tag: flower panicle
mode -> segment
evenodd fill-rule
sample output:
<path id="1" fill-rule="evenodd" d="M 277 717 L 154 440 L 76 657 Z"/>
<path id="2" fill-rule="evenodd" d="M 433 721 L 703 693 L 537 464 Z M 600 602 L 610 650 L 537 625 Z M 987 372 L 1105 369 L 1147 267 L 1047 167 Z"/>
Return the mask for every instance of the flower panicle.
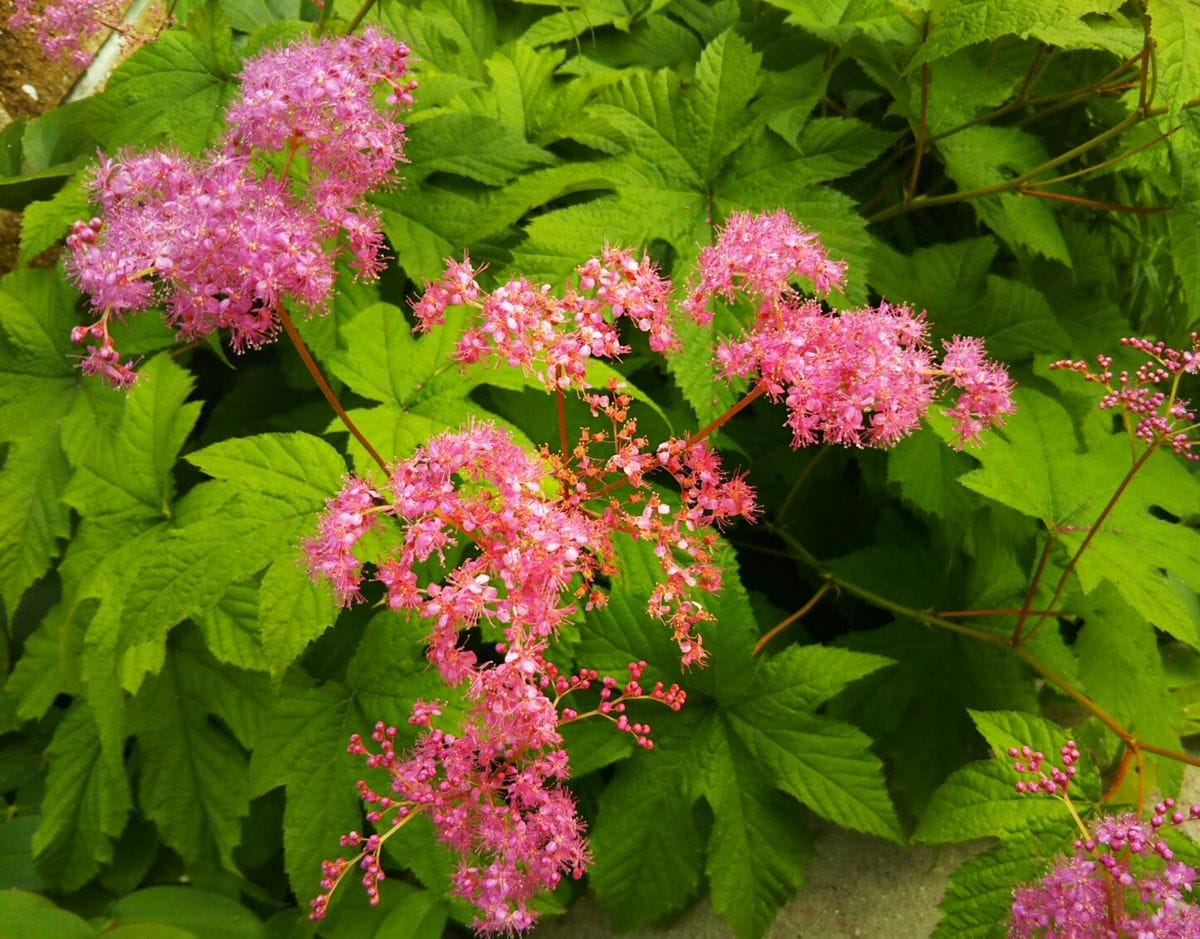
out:
<path id="1" fill-rule="evenodd" d="M 1124 412 L 1132 424 L 1134 437 L 1151 446 L 1166 445 L 1177 455 L 1191 461 L 1200 461 L 1200 426 L 1195 405 L 1178 393 L 1180 381 L 1186 375 L 1196 375 L 1200 370 L 1200 332 L 1191 332 L 1189 348 L 1175 349 L 1164 342 L 1135 337 L 1121 338 L 1121 345 L 1146 355 L 1147 359 L 1134 370 L 1122 369 L 1114 371 L 1114 357 L 1102 354 L 1096 356 L 1096 367 L 1083 360 L 1064 359 L 1053 363 L 1050 368 L 1076 372 L 1087 381 L 1100 385 L 1106 391 L 1099 403 L 1100 409 Z"/>
<path id="2" fill-rule="evenodd" d="M 84 360 L 84 372 L 101 374 L 120 387 L 129 384 L 132 368 L 120 364 L 107 324 L 161 304 L 181 340 L 194 341 L 224 329 L 237 353 L 273 342 L 280 329 L 279 309 L 290 302 L 310 315 L 325 312 L 333 293 L 336 259 L 346 254 L 360 277 L 373 278 L 384 268 L 379 212 L 365 201 L 366 192 L 385 183 L 404 159 L 405 125 L 397 119 L 398 110 L 410 104 L 415 83 L 407 79 L 407 46 L 371 27 L 358 35 L 318 41 L 304 40 L 246 61 L 240 96 L 226 113 L 229 129 L 218 145 L 200 156 L 187 156 L 170 149 L 102 156 L 87 186 L 101 213 L 87 222 L 77 222 L 68 238 L 67 274 L 89 298 L 103 328 L 102 335 L 83 333 L 79 340 L 101 339 Z M 292 159 L 299 153 L 308 161 L 307 186 L 301 188 L 288 176 Z M 275 169 L 264 157 L 276 152 L 288 155 L 283 170 Z M 390 91 L 386 107 L 379 106 L 374 91 L 383 86 Z"/>

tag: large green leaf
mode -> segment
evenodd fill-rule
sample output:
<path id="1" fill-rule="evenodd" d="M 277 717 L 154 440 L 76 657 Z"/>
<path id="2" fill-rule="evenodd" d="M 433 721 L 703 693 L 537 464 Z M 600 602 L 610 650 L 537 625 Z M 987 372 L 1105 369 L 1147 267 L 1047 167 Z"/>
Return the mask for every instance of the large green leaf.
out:
<path id="1" fill-rule="evenodd" d="M 69 891 L 78 889 L 96 874 L 101 865 L 113 858 L 113 841 L 121 832 L 131 805 L 129 785 L 124 772 L 116 773 L 102 754 L 97 725 L 88 704 L 78 700 L 63 718 L 48 749 L 51 760 L 43 803 L 41 823 L 33 839 L 34 863 L 44 876 Z"/>
<path id="2" fill-rule="evenodd" d="M 139 783 L 139 801 L 144 812 L 154 821 L 164 841 L 190 863 L 216 858 L 224 867 L 235 870 L 232 853 L 241 840 L 241 819 L 248 814 L 248 759 L 239 745 L 223 730 L 210 721 L 210 713 L 220 713 L 206 698 L 217 688 L 187 688 L 178 670 L 177 660 L 187 653 L 172 649 L 161 673 L 147 681 L 134 703 L 131 722 L 144 758 Z"/>

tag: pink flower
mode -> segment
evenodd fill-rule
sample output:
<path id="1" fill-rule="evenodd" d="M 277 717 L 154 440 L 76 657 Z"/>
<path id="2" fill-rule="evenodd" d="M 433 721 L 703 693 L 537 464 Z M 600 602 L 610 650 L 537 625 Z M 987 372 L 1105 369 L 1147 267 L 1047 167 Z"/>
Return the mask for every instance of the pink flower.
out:
<path id="1" fill-rule="evenodd" d="M 364 534 L 378 525 L 379 493 L 372 489 L 368 482 L 357 476 L 349 476 L 338 494 L 327 502 L 325 513 L 321 516 L 319 536 L 308 539 L 302 544 L 311 578 L 325 577 L 331 581 L 339 601 L 344 605 L 361 598 L 361 564 L 354 554 L 354 547 Z"/>
<path id="2" fill-rule="evenodd" d="M 1118 816 L 1103 816 L 1091 824 L 1089 837 L 1076 842 L 1073 856 L 1059 859 L 1042 881 L 1014 892 L 1009 936 L 1013 939 L 1040 936 L 1134 936 L 1193 937 L 1200 934 L 1200 908 L 1185 900 L 1195 886 L 1197 871 L 1177 859 L 1159 833 L 1164 824 L 1175 826 L 1200 817 L 1200 805 L 1186 812 L 1177 811 L 1172 798 L 1157 805 L 1151 819 L 1146 823 L 1131 813 Z"/>
<path id="3" fill-rule="evenodd" d="M 8 27 L 13 30 L 35 29 L 38 42 L 48 57 L 55 60 L 67 59 L 75 68 L 84 69 L 92 60 L 92 54 L 84 49 L 83 45 L 123 23 L 123 5 L 113 0 L 53 0 L 43 5 L 30 0 L 16 0 L 14 11 L 8 20 Z"/>
<path id="4" fill-rule="evenodd" d="M 830 259 L 817 234 L 800 226 L 784 209 L 772 213 L 756 214 L 745 212 L 733 213 L 719 234 L 716 245 L 702 249 L 699 259 L 700 276 L 684 304 L 685 310 L 701 323 L 711 321 L 710 300 L 716 295 L 730 302 L 740 293 L 768 305 L 796 297 L 791 281 L 796 277 L 806 278 L 818 293 L 825 294 L 845 281 L 846 263 Z"/>
<path id="5" fill-rule="evenodd" d="M 460 261 L 448 259 L 445 275 L 430 284 L 414 303 L 414 311 L 423 330 L 443 322 L 449 306 L 478 306 L 479 312 L 460 340 L 455 354 L 459 361 L 470 364 L 492 354 L 534 376 L 551 391 L 586 387 L 586 369 L 591 358 L 617 358 L 629 350 L 621 341 L 616 322 L 623 317 L 648 334 L 651 347 L 658 351 L 672 348 L 676 341 L 668 303 L 671 287 L 646 256 L 638 260 L 630 251 L 609 248 L 577 269 L 579 284 L 558 297 L 549 284 L 538 285 L 518 276 L 488 293 L 475 280 L 481 269 L 471 268 L 469 256 Z"/>
<path id="6" fill-rule="evenodd" d="M 1135 437 L 1150 445 L 1168 444 L 1175 453 L 1193 461 L 1200 460 L 1200 437 L 1197 433 L 1197 412 L 1189 400 L 1178 395 L 1179 381 L 1185 375 L 1193 375 L 1200 371 L 1200 333 L 1192 332 L 1190 349 L 1176 350 L 1161 342 L 1137 338 L 1123 338 L 1120 343 L 1150 357 L 1132 373 L 1125 369 L 1115 374 L 1112 370 L 1113 358 L 1105 355 L 1097 356 L 1099 370 L 1094 373 L 1085 361 L 1062 360 L 1054 363 L 1050 367 L 1079 372 L 1088 381 L 1102 385 L 1108 391 L 1098 404 L 1101 409 L 1119 409 L 1128 413 L 1135 423 Z"/>
<path id="7" fill-rule="evenodd" d="M 67 242 L 72 251 L 67 270 L 100 316 L 102 351 L 110 347 L 106 320 L 163 304 L 181 339 L 195 340 L 225 328 L 236 351 L 262 346 L 278 333 L 280 304 L 293 303 L 310 314 L 324 312 L 332 295 L 340 234 L 359 275 L 374 278 L 383 268 L 379 211 L 365 204 L 365 193 L 387 181 L 403 155 L 406 127 L 395 118 L 396 108 L 410 104 L 415 83 L 406 80 L 408 47 L 375 29 L 368 29 L 360 35 L 299 44 L 264 54 L 245 63 L 243 95 L 228 111 L 229 131 L 221 147 L 195 159 L 168 150 L 103 157 L 89 185 L 102 216 L 77 225 Z M 122 384 L 126 375 L 103 366 L 112 351 L 86 357 L 87 369 Z M 287 156 L 281 171 L 256 159 L 264 152 L 285 151 Z M 290 174 L 297 155 L 308 163 L 302 188 Z M 380 86 L 391 90 L 388 109 L 377 107 L 374 92 Z"/>

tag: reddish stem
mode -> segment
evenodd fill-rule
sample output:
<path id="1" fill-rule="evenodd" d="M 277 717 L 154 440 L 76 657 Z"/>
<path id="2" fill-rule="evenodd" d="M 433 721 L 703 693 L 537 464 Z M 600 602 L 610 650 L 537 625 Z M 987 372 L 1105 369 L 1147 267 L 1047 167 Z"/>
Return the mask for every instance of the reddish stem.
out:
<path id="1" fill-rule="evenodd" d="M 332 389 L 301 336 L 294 322 L 284 307 L 280 306 L 277 313 L 285 331 L 323 395 L 347 429 L 385 473 L 389 472 L 388 464 L 350 417 Z"/>

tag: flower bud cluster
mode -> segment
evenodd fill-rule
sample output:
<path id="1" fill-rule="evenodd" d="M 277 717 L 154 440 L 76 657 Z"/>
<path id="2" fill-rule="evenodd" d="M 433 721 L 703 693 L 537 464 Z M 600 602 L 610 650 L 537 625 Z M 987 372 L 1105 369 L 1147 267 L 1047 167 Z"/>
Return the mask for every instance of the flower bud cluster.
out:
<path id="1" fill-rule="evenodd" d="M 1135 370 L 1113 371 L 1114 358 L 1106 355 L 1096 356 L 1098 368 L 1095 372 L 1085 360 L 1061 360 L 1052 364 L 1051 368 L 1078 372 L 1088 381 L 1101 385 L 1107 392 L 1098 404 L 1101 409 L 1124 411 L 1134 423 L 1134 435 L 1148 445 L 1167 444 L 1176 454 L 1193 461 L 1200 461 L 1200 438 L 1197 412 L 1189 400 L 1179 396 L 1179 387 L 1182 376 L 1200 373 L 1200 333 L 1192 332 L 1190 338 L 1191 348 L 1175 349 L 1162 342 L 1133 337 L 1123 338 L 1121 344 L 1150 357 Z"/>
<path id="2" fill-rule="evenodd" d="M 312 314 L 326 309 L 335 282 L 336 236 L 343 236 L 352 264 L 363 277 L 375 277 L 382 268 L 378 211 L 365 203 L 365 192 L 384 183 L 403 156 L 406 128 L 396 120 L 396 108 L 411 103 L 414 84 L 406 79 L 408 48 L 385 33 L 367 28 L 362 34 L 317 42 L 302 41 L 246 61 L 242 94 L 227 112 L 229 130 L 217 147 L 197 158 L 169 150 L 103 157 L 88 186 L 102 216 L 76 225 L 69 239 L 68 272 L 100 315 L 101 334 L 83 333 L 80 340 L 99 338 L 101 348 L 85 358 L 85 371 L 102 373 L 117 385 L 128 384 L 130 362 L 112 371 L 95 362 L 109 363 L 116 354 L 108 329 L 109 321 L 162 304 L 182 340 L 197 340 L 224 328 L 236 352 L 272 341 L 279 328 L 278 309 L 287 301 Z M 297 154 L 308 160 L 307 187 L 297 188 L 289 173 Z M 269 165 L 265 155 L 278 152 L 286 155 L 282 170 Z M 390 89 L 387 108 L 376 105 L 375 89 Z"/>
<path id="3" fill-rule="evenodd" d="M 1008 750 L 1008 756 L 1013 759 L 1013 769 L 1017 774 L 1034 776 L 1033 780 L 1018 780 L 1013 788 L 1019 793 L 1025 794 L 1042 793 L 1059 796 L 1065 795 L 1078 770 L 1077 764 L 1081 754 L 1074 740 L 1067 742 L 1060 751 L 1062 768 L 1050 766 L 1048 775 L 1043 769 L 1045 754 L 1026 745 L 1019 748 L 1013 747 Z"/>

